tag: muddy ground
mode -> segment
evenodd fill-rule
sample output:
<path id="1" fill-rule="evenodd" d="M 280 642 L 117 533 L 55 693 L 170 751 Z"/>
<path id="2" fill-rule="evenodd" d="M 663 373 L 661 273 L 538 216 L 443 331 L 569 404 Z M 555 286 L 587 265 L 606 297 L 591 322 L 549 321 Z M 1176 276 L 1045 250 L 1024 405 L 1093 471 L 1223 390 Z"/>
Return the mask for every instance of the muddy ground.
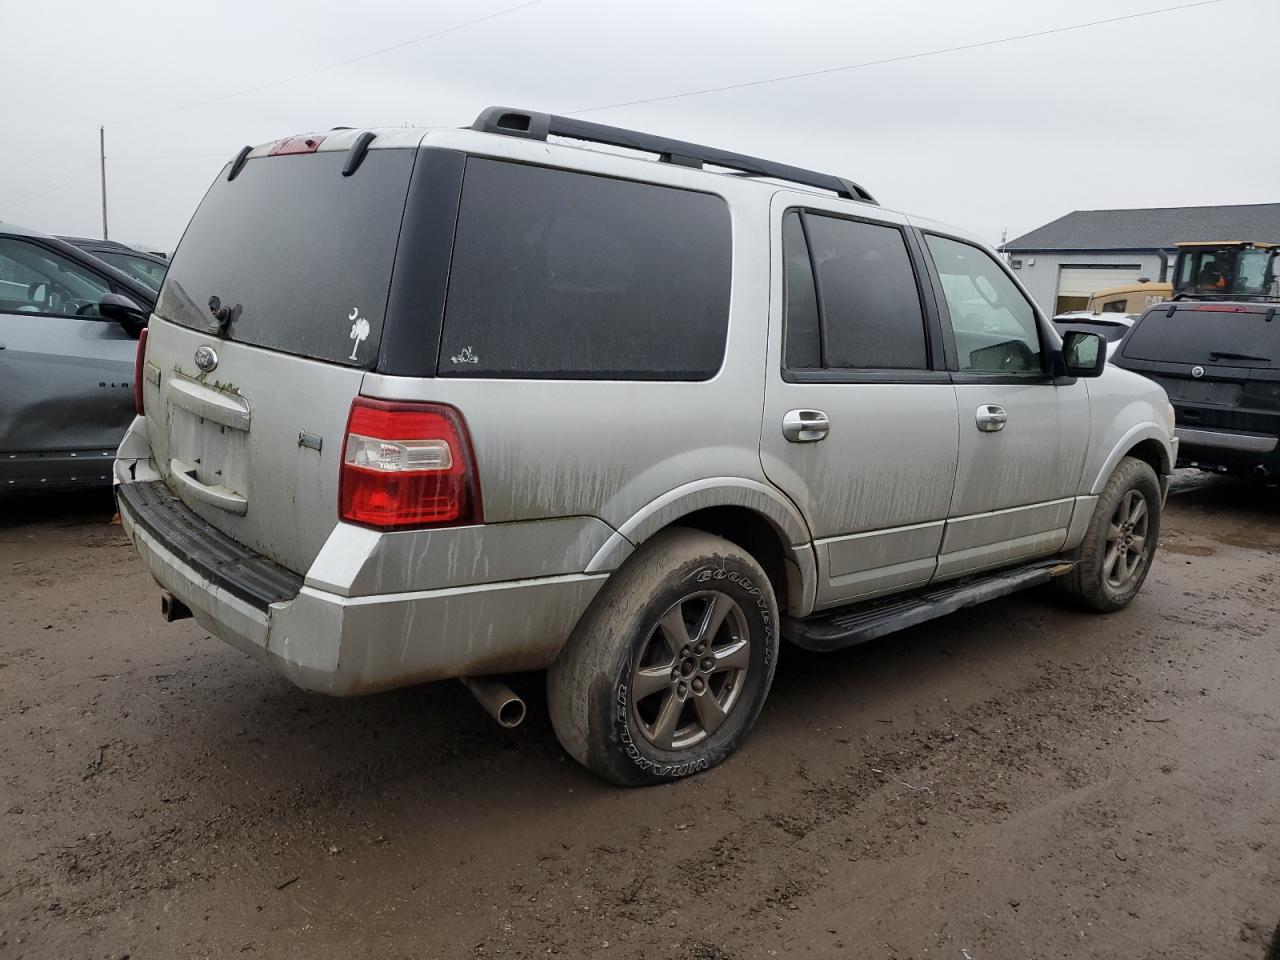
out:
<path id="1" fill-rule="evenodd" d="M 1045 592 L 1016 596 L 847 652 L 819 657 L 788 648 L 755 736 L 723 767 L 672 787 L 628 792 L 602 784 L 563 756 L 551 732 L 537 676 L 517 684 L 531 701 L 531 719 L 514 733 L 501 731 L 455 683 L 345 701 L 302 693 L 193 625 L 160 621 L 157 592 L 124 541 L 105 496 L 10 504 L 0 526 L 0 956 L 17 958 L 194 957 L 347 958 L 618 957 L 720 960 L 761 957 L 950 958 L 1263 958 L 1280 906 L 1280 489 L 1186 474 L 1175 482 L 1156 568 L 1131 608 L 1104 618 L 1068 611 Z"/>

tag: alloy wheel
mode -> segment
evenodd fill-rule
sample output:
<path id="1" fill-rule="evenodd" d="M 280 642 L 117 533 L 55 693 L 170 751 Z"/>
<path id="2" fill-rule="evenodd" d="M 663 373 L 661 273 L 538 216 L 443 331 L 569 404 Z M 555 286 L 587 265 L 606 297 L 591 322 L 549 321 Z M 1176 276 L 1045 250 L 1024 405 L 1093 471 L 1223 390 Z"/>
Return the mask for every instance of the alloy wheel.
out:
<path id="1" fill-rule="evenodd" d="M 741 697 L 751 657 L 746 617 L 737 602 L 725 593 L 712 590 L 690 593 L 669 607 L 640 647 L 634 666 L 631 684 L 631 709 L 642 735 L 656 748 L 670 751 L 681 750 L 700 743 L 720 728 Z"/>

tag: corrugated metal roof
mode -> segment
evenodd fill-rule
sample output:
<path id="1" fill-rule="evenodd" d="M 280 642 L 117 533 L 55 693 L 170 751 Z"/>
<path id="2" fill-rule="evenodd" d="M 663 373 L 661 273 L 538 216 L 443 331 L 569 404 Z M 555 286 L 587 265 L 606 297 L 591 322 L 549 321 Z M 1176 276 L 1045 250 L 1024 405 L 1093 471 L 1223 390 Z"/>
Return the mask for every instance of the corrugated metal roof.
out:
<path id="1" fill-rule="evenodd" d="M 1075 211 L 1006 243 L 1004 249 L 1011 251 L 1090 250 L 1147 250 L 1172 249 L 1177 242 L 1202 239 L 1229 239 L 1280 242 L 1280 203 L 1243 205 L 1095 210 Z"/>

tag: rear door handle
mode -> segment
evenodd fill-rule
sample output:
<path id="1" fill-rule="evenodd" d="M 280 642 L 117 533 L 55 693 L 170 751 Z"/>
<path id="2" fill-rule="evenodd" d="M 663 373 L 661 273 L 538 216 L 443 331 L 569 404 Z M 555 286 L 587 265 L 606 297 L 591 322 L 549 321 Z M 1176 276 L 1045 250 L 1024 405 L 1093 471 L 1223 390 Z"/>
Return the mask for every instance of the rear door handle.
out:
<path id="1" fill-rule="evenodd" d="M 979 430 L 985 432 L 996 432 L 1004 429 L 1008 419 L 1007 414 L 1002 406 L 991 404 L 985 404 L 978 407 L 976 413 L 976 425 Z"/>
<path id="2" fill-rule="evenodd" d="M 782 426 L 784 437 L 791 442 L 815 442 L 823 439 L 829 434 L 830 422 L 827 414 L 821 410 L 797 409 L 786 412 Z"/>

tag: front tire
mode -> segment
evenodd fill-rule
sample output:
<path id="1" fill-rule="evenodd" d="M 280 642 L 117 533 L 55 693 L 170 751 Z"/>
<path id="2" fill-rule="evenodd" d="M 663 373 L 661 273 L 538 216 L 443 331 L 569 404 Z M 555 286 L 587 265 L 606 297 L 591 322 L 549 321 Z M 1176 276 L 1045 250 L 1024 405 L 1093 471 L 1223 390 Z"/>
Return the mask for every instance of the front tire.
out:
<path id="1" fill-rule="evenodd" d="M 1147 576 L 1157 547 L 1161 517 L 1161 492 L 1157 477 L 1150 464 L 1132 457 L 1124 457 L 1100 495 L 1084 539 L 1078 549 L 1073 570 L 1059 581 L 1061 586 L 1079 605 L 1096 612 L 1110 612 L 1123 608 L 1136 596 Z"/>
<path id="2" fill-rule="evenodd" d="M 725 539 L 695 530 L 671 528 L 644 544 L 604 586 L 548 673 L 548 699 L 553 726 L 562 745 L 580 763 L 615 784 L 635 786 L 668 782 L 715 766 L 736 748 L 757 718 L 772 682 L 779 647 L 777 602 L 765 572 L 750 555 Z"/>

